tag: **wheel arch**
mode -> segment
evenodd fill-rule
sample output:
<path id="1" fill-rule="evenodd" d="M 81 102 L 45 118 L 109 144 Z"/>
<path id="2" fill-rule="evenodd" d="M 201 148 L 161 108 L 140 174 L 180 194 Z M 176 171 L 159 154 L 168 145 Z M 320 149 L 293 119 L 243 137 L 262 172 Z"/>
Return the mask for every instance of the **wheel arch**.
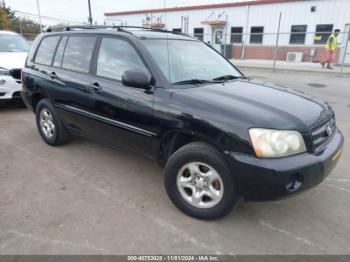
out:
<path id="1" fill-rule="evenodd" d="M 41 92 L 36 92 L 31 95 L 32 105 L 33 111 L 36 112 L 36 108 L 39 102 L 43 99 L 49 98 L 48 97 L 45 93 Z"/>
<path id="2" fill-rule="evenodd" d="M 170 156 L 183 146 L 189 143 L 199 141 L 207 143 L 215 148 L 221 152 L 223 152 L 223 146 L 215 140 L 208 136 L 199 132 L 197 132 L 190 130 L 186 130 L 183 129 L 179 130 L 172 130 L 167 132 L 161 137 L 159 145 L 158 156 L 158 161 L 161 167 L 165 166 Z"/>

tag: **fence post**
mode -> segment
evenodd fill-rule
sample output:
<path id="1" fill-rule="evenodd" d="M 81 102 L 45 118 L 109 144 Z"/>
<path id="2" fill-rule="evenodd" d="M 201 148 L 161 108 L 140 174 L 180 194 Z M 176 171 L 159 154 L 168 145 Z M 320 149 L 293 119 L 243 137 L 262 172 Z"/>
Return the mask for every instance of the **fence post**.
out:
<path id="1" fill-rule="evenodd" d="M 226 50 L 227 46 L 226 48 L 227 40 L 227 23 L 228 17 L 226 14 L 225 21 L 226 19 L 225 23 L 225 27 L 224 40 L 224 48 L 223 53 L 224 51 L 224 57 L 227 58 L 226 55 Z"/>
<path id="2" fill-rule="evenodd" d="M 245 57 L 245 46 L 249 43 L 248 39 L 249 37 L 248 28 L 250 21 L 249 23 L 250 13 L 250 5 L 246 5 L 246 19 L 245 28 L 243 32 L 242 30 L 242 34 L 244 32 L 244 39 L 242 42 L 241 57 L 242 61 Z"/>
<path id="3" fill-rule="evenodd" d="M 345 39 L 346 43 L 344 49 L 345 47 L 343 54 L 341 66 L 341 72 L 343 75 L 344 71 L 344 68 L 345 60 L 347 52 L 348 44 L 349 42 L 350 30 L 347 32 L 345 32 Z"/>
<path id="4" fill-rule="evenodd" d="M 275 73 L 276 66 L 276 62 L 277 52 L 279 41 L 280 30 L 281 18 L 282 14 L 280 11 L 279 18 L 278 29 L 276 39 L 276 44 L 274 52 L 273 70 Z"/>

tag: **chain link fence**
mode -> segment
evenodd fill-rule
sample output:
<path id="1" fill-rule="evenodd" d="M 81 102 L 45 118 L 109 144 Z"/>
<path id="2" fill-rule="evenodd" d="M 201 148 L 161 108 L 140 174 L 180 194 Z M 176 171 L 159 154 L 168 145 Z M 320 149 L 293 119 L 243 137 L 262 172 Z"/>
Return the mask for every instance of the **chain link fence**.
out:
<path id="1" fill-rule="evenodd" d="M 226 58 L 231 59 L 233 63 L 241 67 L 262 68 L 274 70 L 282 69 L 289 70 L 312 71 L 316 72 L 325 70 L 342 74 L 350 74 L 350 26 L 348 31 L 344 32 L 340 32 L 337 38 L 338 46 L 332 57 L 331 69 L 322 68 L 322 63 L 329 58 L 329 54 L 326 45 L 328 38 L 332 33 L 330 32 L 299 32 L 287 33 L 283 32 L 279 33 L 235 33 L 225 34 L 225 29 L 213 29 L 211 34 L 189 34 L 205 42 L 223 54 Z"/>
<path id="2" fill-rule="evenodd" d="M 198 32 L 189 35 L 197 38 L 210 45 L 239 67 L 246 68 L 258 68 L 276 70 L 293 70 L 309 72 L 321 72 L 325 71 L 343 74 L 350 74 L 350 25 L 348 31 L 340 32 L 337 38 L 338 44 L 337 48 L 333 55 L 331 66 L 333 69 L 322 68 L 321 62 L 324 62 L 329 56 L 326 46 L 328 38 L 332 33 L 330 31 L 326 32 L 293 32 L 267 33 L 263 32 L 255 33 L 226 33 L 225 29 L 213 28 L 211 34 L 205 34 Z M 38 34 L 31 33 L 21 33 L 31 43 Z"/>
<path id="3" fill-rule="evenodd" d="M 22 33 L 22 36 L 30 43 L 32 43 L 38 34 L 26 33 Z"/>

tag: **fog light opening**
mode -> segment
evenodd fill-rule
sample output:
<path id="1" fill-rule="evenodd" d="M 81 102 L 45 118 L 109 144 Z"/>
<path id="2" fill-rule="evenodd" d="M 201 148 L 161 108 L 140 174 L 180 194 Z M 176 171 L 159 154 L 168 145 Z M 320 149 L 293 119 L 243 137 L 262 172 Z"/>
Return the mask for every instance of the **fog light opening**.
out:
<path id="1" fill-rule="evenodd" d="M 292 174 L 288 179 L 286 185 L 286 189 L 289 193 L 293 192 L 297 190 L 301 187 L 302 183 L 302 180 L 300 175 L 298 174 Z"/>

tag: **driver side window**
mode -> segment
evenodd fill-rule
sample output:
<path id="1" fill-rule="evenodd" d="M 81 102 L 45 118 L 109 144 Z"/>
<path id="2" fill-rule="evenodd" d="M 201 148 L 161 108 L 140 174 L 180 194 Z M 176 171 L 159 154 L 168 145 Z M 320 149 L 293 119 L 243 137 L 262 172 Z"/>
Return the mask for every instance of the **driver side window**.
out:
<path id="1" fill-rule="evenodd" d="M 136 69 L 141 70 L 146 72 L 147 70 L 141 59 L 139 55 L 133 47 L 126 41 L 120 39 L 114 38 L 103 38 L 100 47 L 97 62 L 97 68 L 96 75 L 118 80 L 122 80 L 122 74 L 127 70 L 132 69 Z"/>

